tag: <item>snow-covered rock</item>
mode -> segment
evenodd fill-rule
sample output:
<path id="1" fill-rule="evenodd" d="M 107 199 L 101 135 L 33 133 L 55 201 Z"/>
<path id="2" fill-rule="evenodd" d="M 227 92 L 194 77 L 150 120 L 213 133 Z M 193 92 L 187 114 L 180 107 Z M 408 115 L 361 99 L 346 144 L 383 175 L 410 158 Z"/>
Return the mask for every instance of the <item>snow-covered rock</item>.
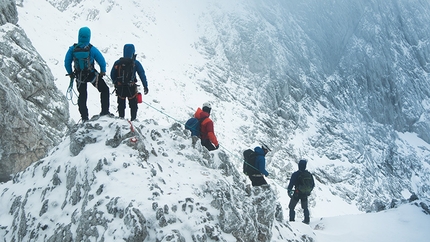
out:
<path id="1" fill-rule="evenodd" d="M 33 162 L 45 156 L 48 150 L 54 147 L 62 138 L 66 130 L 69 117 L 68 104 L 64 97 L 58 90 L 54 82 L 50 69 L 32 45 L 22 28 L 16 25 L 18 18 L 14 1 L 0 1 L 0 10 L 2 14 L 0 18 L 0 54 L 1 58 L 0 65 L 0 128 L 1 132 L 0 139 L 0 182 L 9 180 L 11 175 L 24 169 Z"/>
<path id="2" fill-rule="evenodd" d="M 226 154 L 222 151 L 209 152 L 199 145 L 193 148 L 186 132 L 181 125 L 176 124 L 169 127 L 162 127 L 152 120 L 134 122 L 134 130 L 126 120 L 117 118 L 95 117 L 90 121 L 73 128 L 70 135 L 47 157 L 34 163 L 24 171 L 17 174 L 12 181 L 0 185 L 0 201 L 1 209 L 0 236 L 8 241 L 82 241 L 86 240 L 109 241 L 237 241 L 284 241 L 276 238 L 289 235 L 291 228 L 283 217 L 283 209 L 279 202 L 276 187 L 269 186 L 252 188 L 246 185 L 245 177 L 236 170 Z"/>

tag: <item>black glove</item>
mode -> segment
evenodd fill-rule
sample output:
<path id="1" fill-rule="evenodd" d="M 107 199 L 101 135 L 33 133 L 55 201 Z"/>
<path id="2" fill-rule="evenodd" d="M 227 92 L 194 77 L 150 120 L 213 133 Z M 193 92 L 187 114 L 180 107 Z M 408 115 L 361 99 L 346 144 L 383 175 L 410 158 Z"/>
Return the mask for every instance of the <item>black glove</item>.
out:
<path id="1" fill-rule="evenodd" d="M 144 93 L 145 95 L 148 94 L 149 90 L 148 87 L 144 87 Z"/>
<path id="2" fill-rule="evenodd" d="M 70 73 L 70 74 L 65 75 L 68 76 L 72 79 L 76 78 L 75 77 L 75 74 L 74 73 Z"/>
<path id="3" fill-rule="evenodd" d="M 99 74 L 101 78 L 105 76 L 107 74 L 104 72 L 102 72 Z"/>
<path id="4" fill-rule="evenodd" d="M 219 144 L 214 147 L 217 149 L 219 149 Z"/>
<path id="5" fill-rule="evenodd" d="M 291 199 L 293 197 L 294 193 L 294 191 L 292 190 L 288 190 L 288 195 Z"/>

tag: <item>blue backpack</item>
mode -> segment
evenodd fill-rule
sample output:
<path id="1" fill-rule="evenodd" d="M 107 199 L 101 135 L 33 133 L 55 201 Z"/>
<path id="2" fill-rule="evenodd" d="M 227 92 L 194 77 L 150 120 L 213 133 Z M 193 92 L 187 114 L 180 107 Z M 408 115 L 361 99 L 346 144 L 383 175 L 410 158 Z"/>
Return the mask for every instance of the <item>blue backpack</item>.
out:
<path id="1" fill-rule="evenodd" d="M 92 46 L 91 44 L 83 48 L 78 46 L 77 44 L 74 44 L 73 57 L 74 66 L 77 71 L 89 71 L 95 68 L 94 67 L 91 63 L 90 60 L 90 50 Z"/>
<path id="2" fill-rule="evenodd" d="M 194 117 L 191 117 L 185 124 L 185 129 L 190 130 L 191 132 L 191 136 L 195 136 L 200 137 L 200 133 L 201 131 L 200 129 L 201 121 Z"/>

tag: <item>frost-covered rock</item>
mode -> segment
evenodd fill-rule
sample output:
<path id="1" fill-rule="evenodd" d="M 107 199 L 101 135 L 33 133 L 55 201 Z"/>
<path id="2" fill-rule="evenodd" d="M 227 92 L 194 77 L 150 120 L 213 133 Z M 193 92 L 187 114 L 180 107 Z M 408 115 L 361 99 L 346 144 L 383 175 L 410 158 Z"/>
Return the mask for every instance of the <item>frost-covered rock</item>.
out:
<path id="1" fill-rule="evenodd" d="M 0 19 L 0 26 L 1 26 L 7 23 L 16 24 L 17 24 L 18 20 L 18 16 L 16 7 L 15 2 L 16 1 L 10 0 L 4 0 L 0 1 L 0 14 L 1 12 Z"/>
<path id="2" fill-rule="evenodd" d="M 30 164 L 45 156 L 48 150 L 54 147 L 62 138 L 67 127 L 69 117 L 68 106 L 63 94 L 59 92 L 54 83 L 52 74 L 44 61 L 34 48 L 22 29 L 16 25 L 17 19 L 17 14 L 14 1 L 0 1 L 1 18 L 0 35 L 0 54 L 1 58 L 0 65 L 0 128 L 1 132 L 0 141 L 0 182 L 9 180 L 11 175 L 26 168 Z"/>

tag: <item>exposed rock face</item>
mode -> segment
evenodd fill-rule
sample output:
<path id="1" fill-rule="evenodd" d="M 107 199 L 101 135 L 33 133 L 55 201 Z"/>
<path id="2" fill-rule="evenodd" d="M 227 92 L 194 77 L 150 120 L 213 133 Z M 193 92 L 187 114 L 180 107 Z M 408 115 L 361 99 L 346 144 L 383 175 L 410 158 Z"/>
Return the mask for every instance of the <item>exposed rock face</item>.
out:
<path id="1" fill-rule="evenodd" d="M 5 24 L 7 23 L 16 24 L 18 21 L 18 17 L 15 1 L 11 0 L 1 0 L 0 3 L 0 26 Z"/>
<path id="2" fill-rule="evenodd" d="M 33 162 L 45 156 L 48 150 L 54 147 L 56 143 L 62 139 L 69 117 L 68 104 L 53 82 L 54 78 L 44 61 L 34 48 L 22 29 L 16 25 L 18 18 L 14 1 L 2 0 L 0 4 L 0 50 L 0 128 L 1 132 L 0 139 L 0 182 L 9 180 L 11 174 L 21 171 Z"/>

